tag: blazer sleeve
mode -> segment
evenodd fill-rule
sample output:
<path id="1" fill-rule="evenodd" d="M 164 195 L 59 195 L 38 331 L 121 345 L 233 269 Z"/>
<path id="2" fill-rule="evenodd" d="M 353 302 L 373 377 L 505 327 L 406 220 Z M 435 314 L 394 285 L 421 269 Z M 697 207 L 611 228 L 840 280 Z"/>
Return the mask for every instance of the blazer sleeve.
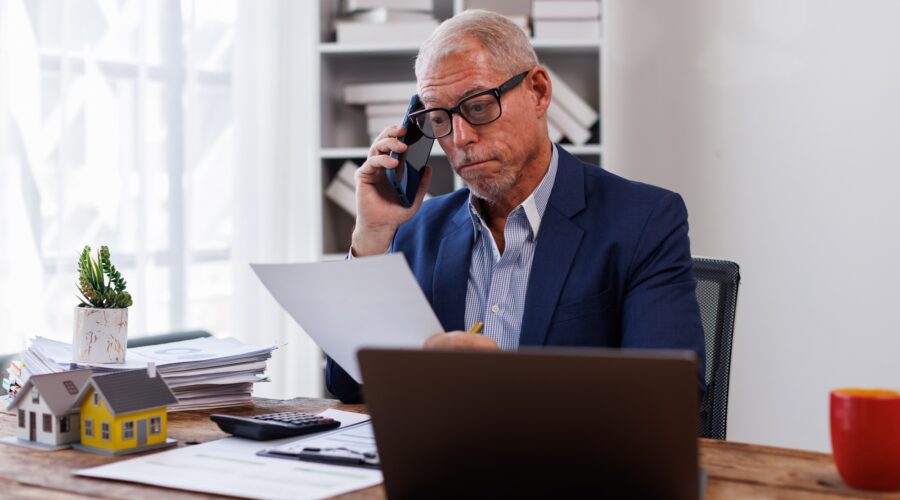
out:
<path id="1" fill-rule="evenodd" d="M 357 383 L 342 367 L 335 362 L 330 357 L 326 357 L 325 378 L 326 388 L 343 403 L 350 404 L 354 404 L 363 403 L 362 385 Z"/>
<path id="2" fill-rule="evenodd" d="M 672 349 L 682 349 L 694 351 L 697 356 L 700 391 L 705 391 L 705 339 L 696 296 L 696 282 L 693 275 L 686 207 L 681 197 L 675 193 L 669 193 L 658 201 L 645 222 L 629 268 L 623 304 L 622 327 L 622 347 Z"/>

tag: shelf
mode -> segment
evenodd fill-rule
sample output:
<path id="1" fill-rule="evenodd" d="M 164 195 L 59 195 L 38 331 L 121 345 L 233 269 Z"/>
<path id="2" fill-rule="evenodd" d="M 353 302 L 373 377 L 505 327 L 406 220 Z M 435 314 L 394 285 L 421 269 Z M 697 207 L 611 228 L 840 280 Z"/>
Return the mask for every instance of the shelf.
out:
<path id="1" fill-rule="evenodd" d="M 319 156 L 323 159 L 365 159 L 368 155 L 369 147 L 344 147 L 342 148 L 322 148 Z M 603 151 L 602 145 L 598 144 L 587 144 L 580 146 L 569 144 L 561 144 L 568 152 L 578 155 L 601 155 Z M 435 146 L 432 152 L 432 156 L 439 157 L 446 157 L 444 152 L 435 142 Z"/>
<path id="2" fill-rule="evenodd" d="M 318 45 L 319 53 L 326 56 L 371 55 L 405 55 L 416 56 L 420 45 L 401 42 L 395 43 L 380 43 L 370 44 L 323 42 Z M 533 47 L 540 52 L 553 52 L 557 51 L 569 53 L 576 52 L 598 52 L 602 45 L 602 40 L 532 40 Z"/>

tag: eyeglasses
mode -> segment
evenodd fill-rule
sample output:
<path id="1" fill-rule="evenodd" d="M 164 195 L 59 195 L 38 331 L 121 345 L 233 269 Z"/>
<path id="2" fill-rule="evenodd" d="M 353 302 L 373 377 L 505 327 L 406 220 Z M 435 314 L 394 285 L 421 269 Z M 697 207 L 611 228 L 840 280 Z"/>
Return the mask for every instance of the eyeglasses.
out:
<path id="1" fill-rule="evenodd" d="M 477 93 L 462 100 L 453 109 L 439 108 L 426 109 L 412 113 L 409 116 L 427 138 L 436 139 L 444 137 L 452 133 L 452 114 L 458 114 L 467 122 L 472 125 L 482 125 L 490 123 L 500 118 L 502 112 L 500 97 L 521 83 L 529 71 L 525 71 L 511 78 L 496 88 Z"/>

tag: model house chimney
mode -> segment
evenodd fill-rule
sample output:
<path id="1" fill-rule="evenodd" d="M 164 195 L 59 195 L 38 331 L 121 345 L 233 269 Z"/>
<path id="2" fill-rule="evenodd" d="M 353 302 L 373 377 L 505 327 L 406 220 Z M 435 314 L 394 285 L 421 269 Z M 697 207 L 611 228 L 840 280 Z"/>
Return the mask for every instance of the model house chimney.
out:
<path id="1" fill-rule="evenodd" d="M 147 365 L 147 373 L 149 378 L 155 378 L 156 376 L 156 370 L 155 363 L 150 361 Z"/>

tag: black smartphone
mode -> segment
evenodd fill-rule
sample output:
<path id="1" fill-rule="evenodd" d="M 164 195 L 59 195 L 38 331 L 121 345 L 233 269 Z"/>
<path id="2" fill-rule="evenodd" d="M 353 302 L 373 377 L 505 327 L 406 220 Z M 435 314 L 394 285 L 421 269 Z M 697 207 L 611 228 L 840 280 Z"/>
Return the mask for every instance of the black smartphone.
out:
<path id="1" fill-rule="evenodd" d="M 410 100 L 402 124 L 406 131 L 405 135 L 397 138 L 409 147 L 402 155 L 392 151 L 390 157 L 398 160 L 398 166 L 393 169 L 387 169 L 387 176 L 397 195 L 399 203 L 406 208 L 412 206 L 420 184 L 421 178 L 420 171 L 426 164 L 430 156 L 434 140 L 424 135 L 414 121 L 410 119 L 409 115 L 423 107 L 418 95 L 414 94 Z"/>

